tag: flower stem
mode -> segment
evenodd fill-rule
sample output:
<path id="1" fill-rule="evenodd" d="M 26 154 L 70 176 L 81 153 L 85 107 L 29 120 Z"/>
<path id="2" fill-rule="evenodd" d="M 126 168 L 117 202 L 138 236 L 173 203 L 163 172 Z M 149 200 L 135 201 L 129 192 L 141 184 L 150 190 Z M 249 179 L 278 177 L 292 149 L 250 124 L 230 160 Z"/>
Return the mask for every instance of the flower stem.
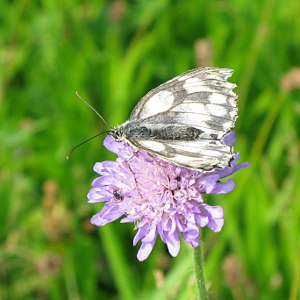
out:
<path id="1" fill-rule="evenodd" d="M 194 259 L 195 271 L 197 286 L 199 297 L 200 300 L 208 300 L 208 295 L 206 290 L 204 277 L 203 270 L 203 258 L 201 246 L 201 242 L 200 242 L 198 247 L 194 248 Z"/>

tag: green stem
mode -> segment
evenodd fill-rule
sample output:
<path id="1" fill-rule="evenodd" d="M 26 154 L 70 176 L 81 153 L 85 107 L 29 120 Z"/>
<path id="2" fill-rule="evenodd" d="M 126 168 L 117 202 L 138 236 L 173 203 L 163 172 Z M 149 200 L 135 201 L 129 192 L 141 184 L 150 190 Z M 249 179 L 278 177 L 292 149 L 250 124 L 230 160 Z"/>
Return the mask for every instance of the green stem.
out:
<path id="1" fill-rule="evenodd" d="M 194 248 L 194 261 L 195 269 L 196 281 L 198 290 L 199 298 L 201 300 L 208 300 L 208 294 L 206 290 L 204 277 L 203 270 L 203 259 L 201 243 L 200 241 L 199 247 Z"/>

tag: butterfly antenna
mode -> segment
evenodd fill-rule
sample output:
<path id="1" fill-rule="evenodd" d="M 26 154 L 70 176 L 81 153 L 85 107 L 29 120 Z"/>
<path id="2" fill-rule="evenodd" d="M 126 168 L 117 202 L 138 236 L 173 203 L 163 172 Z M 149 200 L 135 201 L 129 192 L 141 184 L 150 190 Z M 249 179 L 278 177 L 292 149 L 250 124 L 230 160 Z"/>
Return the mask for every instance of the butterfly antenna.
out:
<path id="1" fill-rule="evenodd" d="M 73 151 L 82 145 L 95 138 L 101 135 L 102 134 L 111 132 L 109 131 L 105 131 L 100 133 L 99 133 L 92 137 L 88 139 L 77 145 L 69 151 L 67 155 L 66 156 L 66 157 L 68 160 Z"/>
<path id="2" fill-rule="evenodd" d="M 88 106 L 94 111 L 97 115 L 108 127 L 112 128 L 113 127 L 109 125 L 105 120 L 97 111 L 94 107 L 93 107 L 85 100 L 83 98 L 78 92 L 77 90 L 76 92 L 76 96 Z"/>

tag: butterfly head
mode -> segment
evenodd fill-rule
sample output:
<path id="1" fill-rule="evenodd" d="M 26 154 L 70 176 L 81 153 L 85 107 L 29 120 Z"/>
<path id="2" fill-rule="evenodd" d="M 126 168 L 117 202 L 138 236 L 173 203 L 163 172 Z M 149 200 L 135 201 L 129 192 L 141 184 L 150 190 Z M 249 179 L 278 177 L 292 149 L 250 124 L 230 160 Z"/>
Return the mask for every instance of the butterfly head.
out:
<path id="1" fill-rule="evenodd" d="M 119 142 L 124 141 L 124 129 L 122 125 L 121 125 L 113 127 L 110 131 L 109 134 L 115 141 Z"/>

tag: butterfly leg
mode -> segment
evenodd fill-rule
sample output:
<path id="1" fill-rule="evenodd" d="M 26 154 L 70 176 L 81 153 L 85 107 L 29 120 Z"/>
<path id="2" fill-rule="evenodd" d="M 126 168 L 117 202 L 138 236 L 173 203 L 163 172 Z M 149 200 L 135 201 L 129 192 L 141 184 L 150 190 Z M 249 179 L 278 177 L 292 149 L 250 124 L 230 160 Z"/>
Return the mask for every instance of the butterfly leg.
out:
<path id="1" fill-rule="evenodd" d="M 163 167 L 160 163 L 157 157 L 156 156 L 149 153 L 148 153 L 153 159 L 158 167 L 161 169 L 162 173 L 164 173 L 165 176 L 168 184 L 168 185 L 167 187 L 164 183 L 160 183 L 168 189 L 170 189 L 170 179 L 168 175 Z"/>
<path id="2" fill-rule="evenodd" d="M 134 153 L 132 154 L 131 155 L 131 156 L 127 158 L 126 163 L 126 164 L 128 167 L 133 176 L 135 183 L 136 188 L 142 200 L 142 198 L 143 198 L 139 188 L 138 185 L 138 184 L 134 171 L 130 165 L 129 163 L 132 158 L 134 157 Z"/>
<path id="3" fill-rule="evenodd" d="M 147 154 L 152 157 L 153 161 L 161 171 L 161 174 L 164 174 L 166 178 L 167 182 L 167 184 L 166 184 L 162 182 L 161 183 L 165 188 L 170 189 L 170 179 L 164 168 L 160 163 L 156 156 L 149 153 Z M 135 174 L 136 176 L 136 174 L 130 165 L 130 160 L 134 157 L 137 152 L 138 154 L 138 149 L 135 153 L 131 154 L 131 156 L 127 158 L 126 163 L 129 169 L 133 175 L 135 182 L 136 187 L 141 197 L 142 197 L 140 190 L 138 186 L 138 184 Z"/>

